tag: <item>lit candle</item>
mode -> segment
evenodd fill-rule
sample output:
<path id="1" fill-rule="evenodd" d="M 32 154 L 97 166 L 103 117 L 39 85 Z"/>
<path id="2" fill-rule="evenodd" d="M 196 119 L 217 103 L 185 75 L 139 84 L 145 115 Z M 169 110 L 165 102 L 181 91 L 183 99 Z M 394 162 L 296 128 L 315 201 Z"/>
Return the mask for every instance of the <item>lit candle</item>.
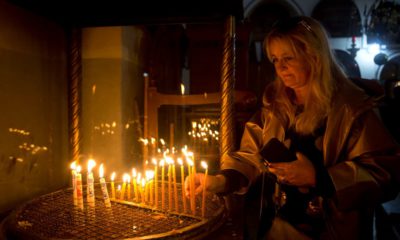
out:
<path id="1" fill-rule="evenodd" d="M 158 202 L 158 164 L 156 159 L 154 157 L 153 160 L 152 159 L 154 166 L 154 184 L 155 198 L 154 205 L 155 203 L 155 208 L 157 208 Z"/>
<path id="2" fill-rule="evenodd" d="M 81 166 L 78 165 L 76 168 L 76 179 L 77 197 L 78 207 L 82 209 L 83 209 L 83 200 L 82 183 L 82 176 L 80 172 L 81 172 Z"/>
<path id="3" fill-rule="evenodd" d="M 188 157 L 187 156 L 188 170 L 189 179 L 190 187 L 189 185 L 190 197 L 190 207 L 193 215 L 195 215 L 195 186 L 194 177 L 193 173 L 194 173 L 193 165 L 193 161 Z"/>
<path id="4" fill-rule="evenodd" d="M 94 206 L 95 201 L 94 186 L 94 179 L 92 170 L 93 168 L 96 164 L 94 160 L 93 159 L 89 159 L 87 167 L 88 168 L 87 177 L 87 201 L 89 206 Z"/>
<path id="5" fill-rule="evenodd" d="M 160 138 L 159 140 L 162 146 L 161 148 L 163 153 L 164 153 L 166 149 L 165 142 L 163 138 Z"/>
<path id="6" fill-rule="evenodd" d="M 171 212 L 172 209 L 172 168 L 171 170 L 172 165 L 171 162 L 172 160 L 169 156 L 168 158 L 167 156 L 166 161 L 168 165 L 168 201 L 168 207 Z"/>
<path id="7" fill-rule="evenodd" d="M 133 168 L 132 171 L 132 179 L 134 187 L 134 191 L 135 201 L 139 202 L 138 190 L 137 186 L 137 182 L 136 177 L 137 179 L 137 173 L 135 168 Z"/>
<path id="8" fill-rule="evenodd" d="M 123 176 L 123 182 L 121 191 L 120 198 L 122 200 L 124 200 L 125 196 L 126 184 L 128 180 L 129 176 L 129 175 L 125 173 Z"/>
<path id="9" fill-rule="evenodd" d="M 131 185 L 130 183 L 131 179 L 129 175 L 127 175 L 127 200 L 130 201 L 131 197 Z"/>
<path id="10" fill-rule="evenodd" d="M 99 175 L 101 188 L 103 195 L 104 203 L 106 207 L 111 207 L 111 203 L 108 195 L 107 186 L 105 180 L 103 176 L 104 176 L 103 164 L 101 164 L 99 168 Z"/>
<path id="11" fill-rule="evenodd" d="M 145 178 L 142 178 L 141 181 L 141 195 L 142 203 L 145 204 L 146 202 L 146 201 L 145 198 L 146 200 L 147 190 L 148 192 L 146 182 Z"/>
<path id="12" fill-rule="evenodd" d="M 72 178 L 72 182 L 73 196 L 73 200 L 75 207 L 78 203 L 77 201 L 77 197 L 76 180 L 76 163 L 77 162 L 73 161 L 70 166 L 71 170 Z"/>
<path id="13" fill-rule="evenodd" d="M 181 172 L 181 184 L 182 194 L 183 208 L 183 212 L 185 213 L 187 208 L 186 203 L 185 192 L 184 183 L 185 179 L 184 172 L 184 167 L 183 162 L 181 158 L 177 158 L 179 159 L 177 160 L 181 167 L 180 166 Z"/>
<path id="14" fill-rule="evenodd" d="M 149 191 L 150 205 L 153 205 L 153 184 L 154 172 L 150 170 L 146 171 L 146 184 L 149 185 Z M 147 194 L 146 196 L 146 203 L 147 201 Z"/>
<path id="15" fill-rule="evenodd" d="M 178 203 L 178 194 L 177 187 L 176 174 L 176 170 L 174 161 L 172 161 L 172 171 L 173 179 L 174 191 L 175 205 L 175 209 L 178 213 L 179 210 Z"/>
<path id="16" fill-rule="evenodd" d="M 137 201 L 139 202 L 142 200 L 140 199 L 142 196 L 142 192 L 141 194 L 142 190 L 141 181 L 142 177 L 140 171 L 137 175 L 136 181 L 137 183 L 138 194 L 140 195 L 140 197 L 138 196 Z"/>
<path id="17" fill-rule="evenodd" d="M 164 167 L 164 159 L 162 159 L 159 164 L 160 164 L 161 168 L 161 196 L 162 194 L 161 199 L 161 203 L 162 201 L 161 206 L 162 206 L 161 209 L 164 210 L 165 206 L 165 194 L 164 177 L 165 172 Z"/>
<path id="18" fill-rule="evenodd" d="M 201 164 L 204 169 L 205 169 L 205 173 L 204 177 L 203 186 L 202 203 L 202 216 L 204 219 L 205 215 L 205 208 L 206 192 L 206 184 L 208 172 L 208 166 L 206 162 L 204 161 L 202 161 Z"/>
<path id="19" fill-rule="evenodd" d="M 114 171 L 111 176 L 111 185 L 112 195 L 112 199 L 115 199 L 116 198 L 115 194 L 115 190 L 114 181 L 116 174 Z"/>
<path id="20" fill-rule="evenodd" d="M 119 199 L 121 195 L 121 185 L 119 184 L 118 183 L 116 192 L 118 197 Z"/>
<path id="21" fill-rule="evenodd" d="M 185 87 L 183 83 L 180 84 L 181 90 L 181 95 L 184 95 L 185 93 Z"/>
<path id="22" fill-rule="evenodd" d="M 191 160 L 192 162 L 192 174 L 194 174 L 195 176 L 196 172 L 196 165 L 194 156 L 193 152 L 188 152 L 187 155 Z"/>

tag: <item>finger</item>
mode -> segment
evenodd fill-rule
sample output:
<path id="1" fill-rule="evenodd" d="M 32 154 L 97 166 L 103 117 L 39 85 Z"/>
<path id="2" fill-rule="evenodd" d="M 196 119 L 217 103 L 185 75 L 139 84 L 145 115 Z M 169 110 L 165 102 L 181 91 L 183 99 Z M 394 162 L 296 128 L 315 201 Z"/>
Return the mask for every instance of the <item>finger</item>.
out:
<path id="1" fill-rule="evenodd" d="M 286 173 L 286 168 L 284 167 L 271 167 L 270 166 L 269 171 L 272 173 L 276 175 L 284 175 L 285 171 Z"/>
<path id="2" fill-rule="evenodd" d="M 203 188 L 203 184 L 200 184 L 200 186 L 199 184 L 195 190 L 195 195 L 197 195 L 203 192 L 204 186 Z"/>
<path id="3" fill-rule="evenodd" d="M 188 175 L 185 179 L 184 185 L 185 189 L 185 196 L 188 197 L 190 196 L 190 178 Z"/>
<path id="4" fill-rule="evenodd" d="M 278 164 L 278 162 L 276 163 L 269 163 L 269 168 L 281 169 L 286 168 L 288 163 L 284 163 L 280 162 Z"/>
<path id="5" fill-rule="evenodd" d="M 269 172 L 271 172 L 273 174 L 277 175 L 278 170 L 275 168 L 269 168 Z"/>

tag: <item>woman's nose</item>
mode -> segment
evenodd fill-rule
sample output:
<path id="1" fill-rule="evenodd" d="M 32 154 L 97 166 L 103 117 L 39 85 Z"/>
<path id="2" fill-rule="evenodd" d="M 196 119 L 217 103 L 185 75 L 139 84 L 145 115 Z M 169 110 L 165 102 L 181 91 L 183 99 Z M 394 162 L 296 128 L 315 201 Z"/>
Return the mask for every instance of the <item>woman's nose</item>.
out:
<path id="1" fill-rule="evenodd" d="M 275 64 L 275 68 L 278 69 L 286 69 L 287 67 L 287 65 L 285 61 L 281 60 L 277 61 Z"/>

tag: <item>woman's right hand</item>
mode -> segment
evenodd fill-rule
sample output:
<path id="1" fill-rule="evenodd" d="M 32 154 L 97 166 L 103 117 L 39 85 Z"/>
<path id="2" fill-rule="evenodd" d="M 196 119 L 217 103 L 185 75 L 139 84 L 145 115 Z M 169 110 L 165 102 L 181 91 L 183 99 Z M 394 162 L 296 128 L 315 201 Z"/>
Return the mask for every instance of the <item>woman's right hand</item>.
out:
<path id="1" fill-rule="evenodd" d="M 203 173 L 197 173 L 194 175 L 190 175 L 186 177 L 185 182 L 185 193 L 186 197 L 190 197 L 190 179 L 192 178 L 194 182 L 194 194 L 197 195 L 203 192 L 204 186 L 204 182 L 206 183 L 205 190 L 208 192 L 218 193 L 219 192 L 223 192 L 225 188 L 226 180 L 224 176 L 222 175 L 207 175 L 207 176 Z"/>

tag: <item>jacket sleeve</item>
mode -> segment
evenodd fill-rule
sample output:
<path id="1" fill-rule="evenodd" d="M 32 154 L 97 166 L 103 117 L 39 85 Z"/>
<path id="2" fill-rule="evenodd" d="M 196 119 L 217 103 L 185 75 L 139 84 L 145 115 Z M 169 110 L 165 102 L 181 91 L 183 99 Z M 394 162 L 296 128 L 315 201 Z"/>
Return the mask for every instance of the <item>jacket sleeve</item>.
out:
<path id="1" fill-rule="evenodd" d="M 356 119 L 351 129 L 344 151 L 340 156 L 346 160 L 329 167 L 328 170 L 336 191 L 335 198 L 338 210 L 345 210 L 372 206 L 399 191 L 396 187 L 399 182 L 398 175 L 400 171 L 400 161 L 399 148 L 382 123 L 376 114 L 372 110 L 364 113 Z"/>
<path id="2" fill-rule="evenodd" d="M 242 194 L 246 193 L 248 188 L 256 177 L 261 171 L 261 158 L 259 154 L 259 150 L 262 146 L 263 132 L 261 116 L 261 112 L 257 112 L 245 125 L 244 131 L 242 136 L 239 150 L 231 153 L 227 154 L 221 158 L 221 170 L 223 171 L 228 169 L 232 169 L 237 171 L 247 178 L 248 186 L 243 186 L 235 193 Z"/>

